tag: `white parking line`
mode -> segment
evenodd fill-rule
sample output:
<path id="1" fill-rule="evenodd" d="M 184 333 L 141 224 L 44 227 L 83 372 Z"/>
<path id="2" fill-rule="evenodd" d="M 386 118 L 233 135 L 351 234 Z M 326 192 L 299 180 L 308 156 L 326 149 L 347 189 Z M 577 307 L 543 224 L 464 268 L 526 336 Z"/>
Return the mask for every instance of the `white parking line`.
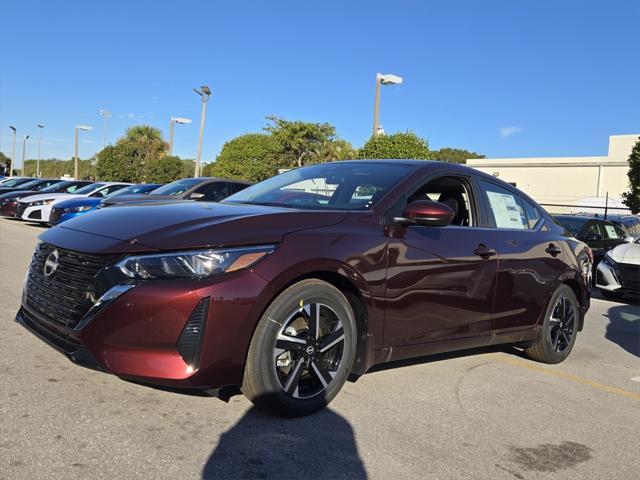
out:
<path id="1" fill-rule="evenodd" d="M 635 376 L 637 377 L 632 377 L 631 380 L 637 382 L 639 382 L 640 384 L 640 376 Z"/>

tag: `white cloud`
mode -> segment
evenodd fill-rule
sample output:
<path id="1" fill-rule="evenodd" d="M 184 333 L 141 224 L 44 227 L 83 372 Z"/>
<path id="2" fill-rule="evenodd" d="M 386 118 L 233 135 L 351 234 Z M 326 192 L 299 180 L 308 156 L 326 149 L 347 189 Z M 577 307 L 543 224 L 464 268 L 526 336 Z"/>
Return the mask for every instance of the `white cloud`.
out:
<path id="1" fill-rule="evenodd" d="M 137 116 L 133 113 L 129 113 L 128 112 L 127 117 L 131 119 L 135 119 L 136 117 Z"/>
<path id="2" fill-rule="evenodd" d="M 519 133 L 523 131 L 523 127 L 515 126 L 509 126 L 507 127 L 500 127 L 498 130 L 499 134 L 501 138 L 505 138 L 512 135 Z"/>

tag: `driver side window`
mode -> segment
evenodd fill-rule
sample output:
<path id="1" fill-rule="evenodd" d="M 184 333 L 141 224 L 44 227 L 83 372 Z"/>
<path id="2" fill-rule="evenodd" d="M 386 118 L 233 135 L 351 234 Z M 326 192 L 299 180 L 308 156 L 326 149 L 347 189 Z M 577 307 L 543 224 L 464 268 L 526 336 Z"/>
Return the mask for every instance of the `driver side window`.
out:
<path id="1" fill-rule="evenodd" d="M 474 226 L 473 209 L 471 203 L 471 197 L 468 185 L 462 178 L 449 176 L 432 179 L 420 188 L 408 198 L 407 204 L 419 200 L 424 200 L 443 203 L 450 207 L 454 212 L 454 217 L 451 225 L 462 226 Z"/>

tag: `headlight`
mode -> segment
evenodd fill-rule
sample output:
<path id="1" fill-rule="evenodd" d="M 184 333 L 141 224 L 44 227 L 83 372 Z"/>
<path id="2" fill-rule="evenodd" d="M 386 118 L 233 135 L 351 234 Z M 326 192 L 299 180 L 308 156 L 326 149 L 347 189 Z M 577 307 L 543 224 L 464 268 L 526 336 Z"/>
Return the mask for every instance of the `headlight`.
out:
<path id="1" fill-rule="evenodd" d="M 617 263 L 608 253 L 602 258 L 602 262 L 603 262 L 613 268 L 617 268 Z"/>
<path id="2" fill-rule="evenodd" d="M 67 208 L 65 210 L 66 213 L 74 213 L 81 212 L 89 210 L 94 207 L 87 205 L 83 206 L 82 206 Z"/>
<path id="3" fill-rule="evenodd" d="M 127 257 L 116 265 L 127 277 L 139 279 L 169 279 L 188 278 L 199 279 L 230 272 L 249 267 L 275 250 L 275 245 L 268 246 L 202 250 L 160 254 L 135 256 Z"/>
<path id="4" fill-rule="evenodd" d="M 40 200 L 38 201 L 32 202 L 28 205 L 31 206 L 38 206 L 47 205 L 52 203 L 56 200 L 55 198 L 51 198 L 51 199 Z"/>

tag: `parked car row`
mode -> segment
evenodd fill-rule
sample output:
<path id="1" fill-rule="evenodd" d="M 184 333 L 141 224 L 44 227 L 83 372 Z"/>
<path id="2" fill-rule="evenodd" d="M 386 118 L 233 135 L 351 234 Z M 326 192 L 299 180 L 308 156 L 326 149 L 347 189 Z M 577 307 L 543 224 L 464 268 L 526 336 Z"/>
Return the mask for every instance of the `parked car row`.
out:
<path id="1" fill-rule="evenodd" d="M 592 249 L 594 258 L 594 270 L 593 277 L 595 285 L 606 298 L 619 299 L 626 295 L 640 297 L 640 237 L 634 238 L 635 229 L 638 224 L 638 217 L 633 215 L 615 216 L 609 221 L 595 216 L 573 215 L 556 215 L 555 219 L 578 239 L 586 243 Z"/>
<path id="2" fill-rule="evenodd" d="M 219 201 L 247 187 L 251 183 L 208 177 L 181 179 L 166 185 L 154 184 L 133 184 L 122 182 L 67 181 L 51 179 L 36 179 L 21 177 L 14 177 L 13 181 L 0 184 L 0 215 L 43 224 L 54 225 L 105 207 L 126 203 L 142 203 L 185 200 L 206 201 Z"/>
<path id="3" fill-rule="evenodd" d="M 556 223 L 537 203 L 510 184 L 462 165 L 414 160 L 360 160 L 312 165 L 288 171 L 252 186 L 216 179 L 185 179 L 160 187 L 144 196 L 117 194 L 103 202 L 127 202 L 96 209 L 42 233 L 29 269 L 17 321 L 74 362 L 137 382 L 179 388 L 238 388 L 259 407 L 286 416 L 304 415 L 322 408 L 337 395 L 347 378 L 364 374 L 375 364 L 435 353 L 502 343 L 514 344 L 533 359 L 548 363 L 562 362 L 572 350 L 590 304 L 592 250 Z M 65 203 L 79 198 L 68 194 L 61 203 L 51 202 L 50 209 L 79 207 Z M 222 200 L 215 204 L 192 200 Z"/>

